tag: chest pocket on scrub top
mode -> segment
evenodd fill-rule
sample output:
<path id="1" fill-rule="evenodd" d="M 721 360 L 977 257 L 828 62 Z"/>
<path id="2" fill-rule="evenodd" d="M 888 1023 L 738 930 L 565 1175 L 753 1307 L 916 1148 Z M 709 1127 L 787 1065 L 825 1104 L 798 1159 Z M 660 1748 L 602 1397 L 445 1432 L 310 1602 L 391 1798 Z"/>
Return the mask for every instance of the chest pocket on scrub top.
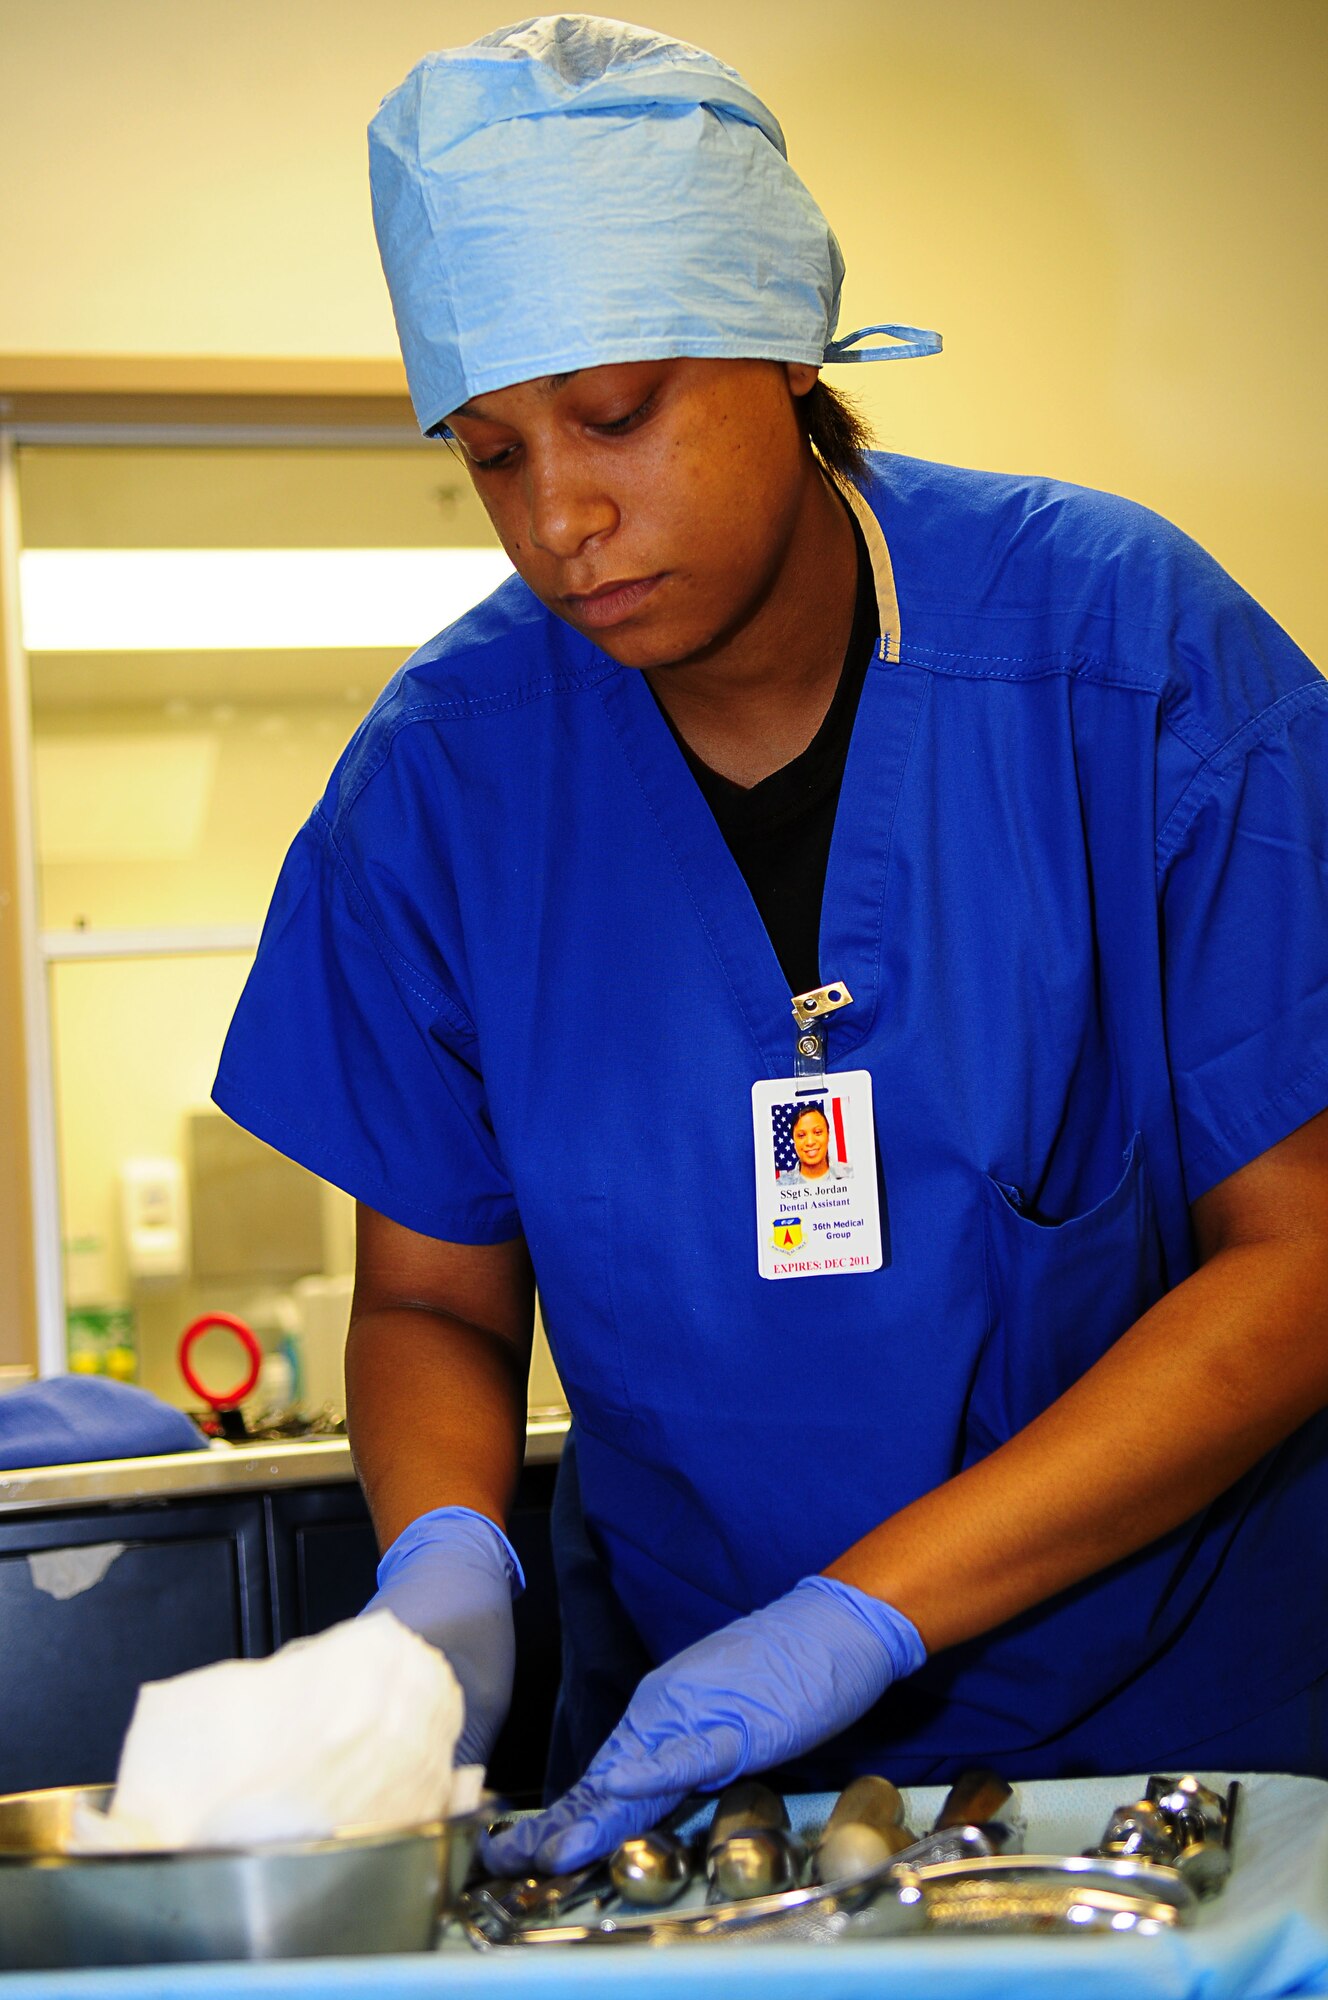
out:
<path id="1" fill-rule="evenodd" d="M 987 1335 L 977 1361 L 968 1404 L 963 1464 L 972 1464 L 1022 1428 L 1084 1374 L 1166 1289 L 1160 1233 L 1140 1134 L 1134 1134 L 1125 1153 L 1122 1175 L 1114 1189 L 1094 1208 L 1058 1223 L 1038 1220 L 1022 1210 L 1013 1192 L 985 1174 L 981 1192 L 988 1319 Z"/>

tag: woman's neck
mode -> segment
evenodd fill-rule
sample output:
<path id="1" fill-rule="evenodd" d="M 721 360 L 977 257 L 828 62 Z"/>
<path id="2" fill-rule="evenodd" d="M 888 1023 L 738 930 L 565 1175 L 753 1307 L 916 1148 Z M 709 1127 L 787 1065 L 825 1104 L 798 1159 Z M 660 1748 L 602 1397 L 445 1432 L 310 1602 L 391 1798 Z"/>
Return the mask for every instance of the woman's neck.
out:
<path id="1" fill-rule="evenodd" d="M 857 580 L 856 542 L 847 508 L 819 467 L 811 463 L 805 496 L 786 558 L 775 585 L 744 624 L 707 657 L 647 672 L 653 691 L 686 744 L 709 767 L 740 786 L 751 787 L 798 756 L 814 738 L 833 700 L 852 626 Z"/>

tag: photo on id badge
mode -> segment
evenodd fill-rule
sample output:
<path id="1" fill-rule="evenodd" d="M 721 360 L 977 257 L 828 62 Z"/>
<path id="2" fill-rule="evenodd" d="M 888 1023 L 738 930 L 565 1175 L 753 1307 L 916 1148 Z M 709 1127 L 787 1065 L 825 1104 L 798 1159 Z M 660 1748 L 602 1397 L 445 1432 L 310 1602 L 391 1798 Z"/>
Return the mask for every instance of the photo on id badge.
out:
<path id="1" fill-rule="evenodd" d="M 883 1263 L 869 1072 L 835 1073 L 810 1085 L 805 1078 L 768 1081 L 753 1085 L 753 1126 L 756 1157 L 758 1260 L 761 1276 L 774 1279 L 849 1274 L 879 1269 Z"/>

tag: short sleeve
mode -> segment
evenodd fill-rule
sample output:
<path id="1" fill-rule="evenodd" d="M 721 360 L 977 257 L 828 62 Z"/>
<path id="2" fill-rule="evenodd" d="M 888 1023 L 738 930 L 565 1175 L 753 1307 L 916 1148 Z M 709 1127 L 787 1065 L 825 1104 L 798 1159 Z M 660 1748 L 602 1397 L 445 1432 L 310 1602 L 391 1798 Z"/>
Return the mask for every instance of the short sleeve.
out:
<path id="1" fill-rule="evenodd" d="M 490 1122 L 470 1025 L 453 1000 L 395 950 L 349 874 L 321 814 L 316 813 L 297 836 L 281 872 L 255 961 L 225 1043 L 213 1096 L 221 1110 L 270 1145 L 394 1221 L 438 1239 L 470 1243 L 500 1242 L 520 1234 L 520 1223 Z"/>
<path id="2" fill-rule="evenodd" d="M 1328 683 L 1316 678 L 1271 704 L 1204 763 L 1167 819 L 1159 839 L 1166 1016 L 1169 1056 L 1188 1197 L 1191 1201 L 1328 1106 Z"/>

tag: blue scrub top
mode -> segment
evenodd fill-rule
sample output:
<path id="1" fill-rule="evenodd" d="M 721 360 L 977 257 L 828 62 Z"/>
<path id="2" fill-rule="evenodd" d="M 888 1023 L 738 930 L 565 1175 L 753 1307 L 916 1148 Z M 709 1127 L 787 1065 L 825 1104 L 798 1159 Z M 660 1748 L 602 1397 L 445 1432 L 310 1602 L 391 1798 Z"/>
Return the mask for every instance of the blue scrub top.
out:
<path id="1" fill-rule="evenodd" d="M 901 618 L 898 659 L 874 659 L 860 700 L 834 832 L 821 922 L 821 973 L 855 995 L 830 1025 L 830 1065 L 872 1072 L 888 1244 L 881 1271 L 775 1284 L 757 1277 L 750 1086 L 793 1069 L 789 991 L 744 882 L 646 684 L 547 612 L 516 578 L 417 654 L 382 693 L 289 854 L 222 1061 L 215 1100 L 268 1142 L 406 1227 L 456 1242 L 528 1238 L 553 1353 L 574 1412 L 584 1516 L 623 1608 L 655 1660 L 781 1593 L 897 1510 L 1001 1443 L 1068 1387 L 1194 1261 L 1186 1205 L 1328 1104 L 1328 686 L 1282 631 L 1197 546 L 1145 509 L 1068 486 L 876 456 L 865 495 L 889 543 Z M 1001 1759 L 1033 1772 L 1125 1768 L 1270 1708 L 1328 1667 L 1322 1582 L 1328 1432 L 1316 1421 L 1200 1516 L 1131 1559 L 981 1639 L 937 1656 L 840 1745 L 839 1772 L 882 1762 L 903 1778 L 955 1759 Z"/>

